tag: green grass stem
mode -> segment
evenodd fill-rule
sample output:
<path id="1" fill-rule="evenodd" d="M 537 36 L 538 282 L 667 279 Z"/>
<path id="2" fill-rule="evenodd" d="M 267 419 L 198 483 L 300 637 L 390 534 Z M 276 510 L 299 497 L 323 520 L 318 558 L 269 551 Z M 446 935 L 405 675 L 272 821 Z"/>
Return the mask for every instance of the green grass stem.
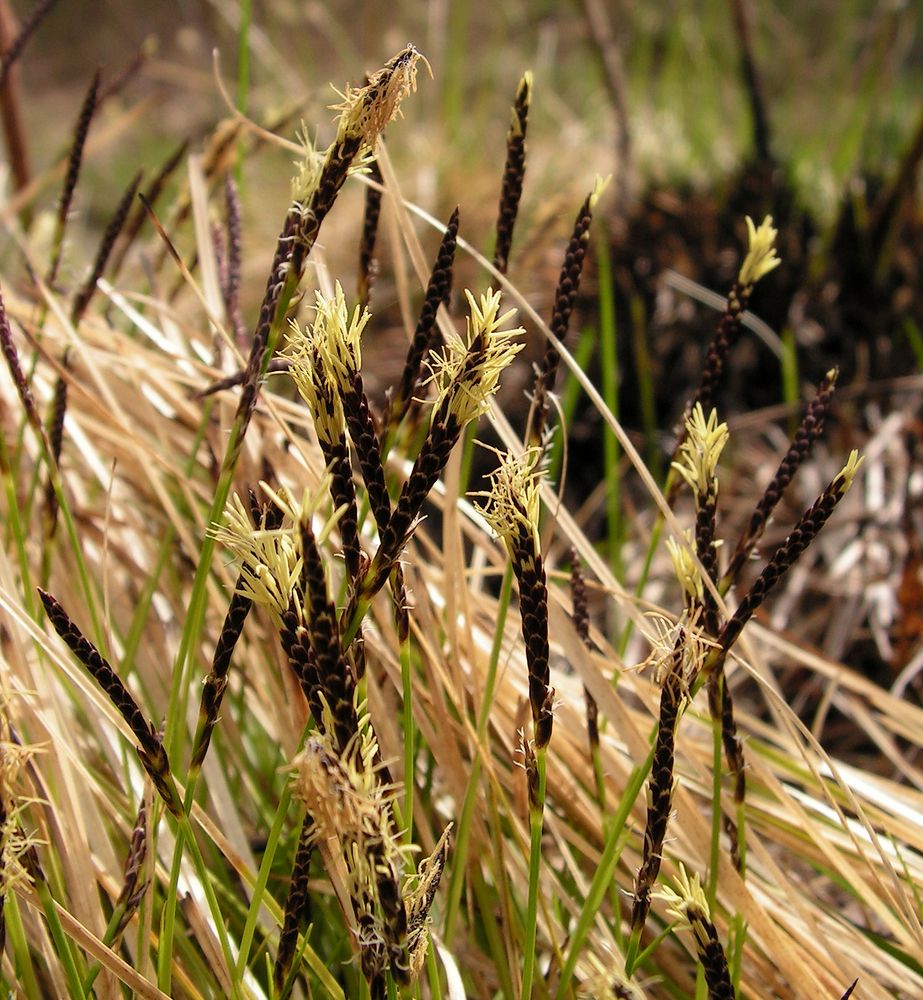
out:
<path id="1" fill-rule="evenodd" d="M 542 841 L 547 774 L 547 747 L 540 747 L 535 750 L 535 762 L 538 778 L 536 802 L 530 805 L 530 840 L 529 883 L 523 951 L 523 963 L 522 986 L 520 995 L 523 999 L 532 997 L 533 982 L 536 962 L 537 932 L 539 889 L 542 855 Z"/>

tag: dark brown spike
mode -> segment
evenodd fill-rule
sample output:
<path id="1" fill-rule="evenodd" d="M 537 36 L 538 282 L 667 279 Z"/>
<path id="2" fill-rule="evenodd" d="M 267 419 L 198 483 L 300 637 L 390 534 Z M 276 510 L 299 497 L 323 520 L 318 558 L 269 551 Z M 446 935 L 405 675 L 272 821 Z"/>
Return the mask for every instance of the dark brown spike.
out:
<path id="1" fill-rule="evenodd" d="M 435 336 L 438 309 L 440 305 L 447 304 L 450 296 L 459 224 L 459 210 L 457 205 L 448 221 L 429 278 L 420 315 L 407 355 L 399 384 L 389 403 L 385 426 L 391 430 L 401 422 L 419 390 L 419 382 L 423 364 Z"/>
<path id="2" fill-rule="evenodd" d="M 240 306 L 239 295 L 241 272 L 242 248 L 242 231 L 240 198 L 236 183 L 230 173 L 225 177 L 225 199 L 227 239 L 226 280 L 223 291 L 227 313 L 238 347 L 246 348 L 249 336 Z"/>
<path id="3" fill-rule="evenodd" d="M 366 188 L 363 221 L 359 250 L 357 289 L 357 295 L 360 308 L 367 308 L 370 298 L 371 288 L 375 278 L 377 269 L 374 255 L 382 200 L 382 192 L 379 186 L 383 183 L 379 164 L 375 160 L 370 167 L 369 179 L 375 183 Z"/>
<path id="4" fill-rule="evenodd" d="M 68 382 L 65 374 L 61 374 L 57 378 L 47 423 L 48 435 L 54 467 L 59 465 L 63 444 L 63 436 L 68 394 Z M 56 531 L 58 510 L 58 498 L 55 488 L 55 480 L 53 475 L 49 475 L 44 490 L 44 516 L 46 539 L 52 539 Z M 69 366 L 68 353 L 66 350 L 61 363 L 66 370 Z"/>
<path id="5" fill-rule="evenodd" d="M 323 703 L 320 696 L 322 690 L 315 660 L 306 629 L 301 623 L 302 616 L 293 602 L 281 618 L 280 640 L 291 669 L 299 683 L 316 726 L 322 731 L 324 727 L 323 710 Z"/>
<path id="6" fill-rule="evenodd" d="M 463 430 L 447 405 L 442 405 L 435 415 L 428 434 L 422 446 L 385 530 L 381 533 L 380 545 L 366 578 L 365 586 L 371 594 L 377 592 L 387 579 L 403 548 L 407 543 L 427 497 L 441 474 Z"/>
<path id="7" fill-rule="evenodd" d="M 730 975 L 725 952 L 718 936 L 717 930 L 711 920 L 697 908 L 691 906 L 688 912 L 688 919 L 693 928 L 698 957 L 702 966 L 708 990 L 709 1000 L 737 1000 Z"/>
<path id="8" fill-rule="evenodd" d="M 345 435 L 334 441 L 319 439 L 327 468 L 330 474 L 330 493 L 335 509 L 342 509 L 338 524 L 348 578 L 352 581 L 357 581 L 362 553 L 360 545 L 358 526 L 358 510 L 352 469 L 347 442 Z"/>
<path id="9" fill-rule="evenodd" d="M 48 455 L 53 453 L 40 415 L 35 400 L 22 369 L 17 348 L 14 343 L 10 324 L 1 293 L 0 296 L 0 346 L 27 418 L 33 428 L 45 445 Z"/>
<path id="10" fill-rule="evenodd" d="M 154 758 L 162 748 L 162 744 L 152 725 L 145 717 L 137 703 L 111 666 L 92 642 L 86 638 L 69 617 L 59 602 L 50 594 L 39 588 L 38 593 L 52 626 L 77 659 L 87 669 L 110 699 L 132 731 L 144 751 Z"/>
<path id="11" fill-rule="evenodd" d="M 547 590 L 541 557 L 534 551 L 534 539 L 524 531 L 512 550 L 513 567 L 519 585 L 521 626 L 525 647 L 528 672 L 529 694 L 536 748 L 540 749 L 547 746 L 551 736 L 553 721 L 552 709 L 554 692 L 550 685 Z"/>
<path id="12" fill-rule="evenodd" d="M 493 262 L 495 268 L 503 275 L 507 271 L 513 236 L 521 196 L 526 164 L 526 137 L 532 88 L 531 74 L 527 72 L 519 82 L 512 110 L 511 121 L 507 136 L 507 148 L 496 229 L 496 245 Z"/>
<path id="13" fill-rule="evenodd" d="M 56 4 L 58 0 L 38 0 L 35 6 L 23 22 L 20 28 L 19 33 L 0 58 L 0 90 L 5 84 L 10 70 L 18 59 L 32 35 L 44 20 Z"/>
<path id="14" fill-rule="evenodd" d="M 46 279 L 47 285 L 52 286 L 56 280 L 63 249 L 63 238 L 79 176 L 83 158 L 84 149 L 90 125 L 98 106 L 98 94 L 100 82 L 100 72 L 97 68 L 85 96 L 78 116 L 69 156 L 57 214 L 55 243 Z"/>
<path id="15" fill-rule="evenodd" d="M 733 645 L 745 625 L 773 589 L 817 535 L 832 514 L 836 506 L 845 494 L 851 480 L 842 471 L 828 485 L 813 504 L 802 516 L 792 531 L 773 554 L 769 562 L 754 583 L 718 636 L 719 654 L 722 658 Z"/>
<path id="16" fill-rule="evenodd" d="M 391 503 L 384 472 L 381 444 L 365 391 L 361 372 L 357 369 L 352 372 L 347 386 L 340 385 L 346 423 L 369 499 L 369 505 L 380 533 L 384 531 L 391 517 Z"/>
<path id="17" fill-rule="evenodd" d="M 341 646 L 338 622 L 335 609 L 328 595 L 325 566 L 308 518 L 303 518 L 300 527 L 303 563 L 301 587 L 305 602 L 304 621 L 322 692 L 331 713 L 334 731 L 331 735 L 338 750 L 343 754 L 355 737 L 359 728 L 354 696 L 355 690 L 355 679 Z"/>
<path id="18" fill-rule="evenodd" d="M 745 802 L 746 794 L 746 763 L 742 744 L 738 735 L 734 713 L 733 702 L 723 665 L 709 675 L 707 684 L 709 708 L 713 722 L 720 727 L 722 742 L 729 772 L 733 781 L 733 797 L 735 805 L 740 810 Z M 727 815 L 724 820 L 725 829 L 728 836 L 731 859 L 736 869 L 741 873 L 743 861 L 740 851 L 738 825 Z"/>
<path id="19" fill-rule="evenodd" d="M 71 310 L 71 321 L 74 326 L 78 325 L 85 313 L 96 291 L 97 282 L 104 272 L 114 245 L 125 223 L 142 177 L 142 172 L 138 171 L 123 193 L 105 230 L 96 255 L 90 275 L 75 297 Z"/>
<path id="20" fill-rule="evenodd" d="M 740 336 L 743 316 L 753 290 L 753 284 L 742 284 L 738 278 L 732 286 L 713 338 L 707 350 L 699 385 L 685 412 L 689 415 L 698 403 L 706 414 L 714 407 L 720 382 L 730 353 Z M 674 504 L 684 481 L 682 477 L 675 477 L 667 497 L 670 507 Z M 674 459 L 685 440 L 685 419 L 674 450 Z"/>
<path id="21" fill-rule="evenodd" d="M 572 619 L 576 632 L 586 648 L 591 651 L 593 647 L 589 631 L 589 618 L 586 587 L 577 550 L 571 548 L 571 573 Z M 594 697 L 584 685 L 584 695 L 586 707 L 588 742 L 591 755 L 599 746 L 598 707 Z"/>
<path id="22" fill-rule="evenodd" d="M 642 847 L 642 861 L 637 875 L 631 922 L 633 933 L 640 933 L 646 922 L 651 904 L 651 896 L 662 862 L 662 851 L 671 811 L 674 779 L 675 737 L 684 688 L 683 675 L 683 644 L 686 638 L 681 634 L 677 639 L 661 692 L 658 726 L 648 787 L 648 807 Z"/>
<path id="23" fill-rule="evenodd" d="M 157 203 L 167 184 L 188 150 L 191 141 L 187 138 L 173 151 L 143 193 L 143 199 L 139 199 L 139 203 L 124 227 L 123 236 L 119 250 L 114 256 L 111 272 L 114 276 L 120 272 L 128 252 L 138 235 L 145 220 L 148 216 L 147 206 L 153 207 Z"/>
<path id="24" fill-rule="evenodd" d="M 556 286 L 550 328 L 551 332 L 561 344 L 565 341 L 579 288 L 593 214 L 593 194 L 589 194 L 583 203 L 577 215 Z M 561 356 L 552 341 L 548 339 L 542 360 L 536 373 L 526 441 L 530 444 L 537 445 L 542 441 L 548 413 L 548 396 L 553 391 Z"/>
<path id="25" fill-rule="evenodd" d="M 752 515 L 748 525 L 737 544 L 724 576 L 724 581 L 728 586 L 736 580 L 743 566 L 753 551 L 785 490 L 808 455 L 814 443 L 822 432 L 836 386 L 838 369 L 834 368 L 822 380 L 797 432 Z"/>
<path id="26" fill-rule="evenodd" d="M 212 733 L 218 721 L 222 700 L 227 686 L 232 656 L 252 607 L 252 600 L 241 593 L 243 578 L 241 574 L 237 580 L 214 651 L 211 671 L 205 679 L 199 712 L 199 720 L 194 742 L 190 766 L 190 773 L 200 769 L 208 750 Z M 251 492 L 251 515 L 262 530 L 274 530 L 280 527 L 284 516 L 281 510 L 273 504 L 260 508 Z"/>
<path id="27" fill-rule="evenodd" d="M 310 816 L 306 816 L 302 824 L 283 911 L 283 923 L 280 933 L 278 949 L 273 971 L 273 979 L 277 995 L 281 995 L 294 958 L 299 932 L 306 919 L 309 901 L 308 890 L 308 881 L 313 844 L 311 838 L 313 822 Z"/>
<path id="28" fill-rule="evenodd" d="M 121 934 L 138 908 L 149 883 L 141 882 L 140 878 L 147 851 L 147 819 L 145 802 L 142 798 L 131 835 L 123 878 L 123 885 L 115 905 L 123 907 L 122 919 L 116 932 L 116 937 Z"/>

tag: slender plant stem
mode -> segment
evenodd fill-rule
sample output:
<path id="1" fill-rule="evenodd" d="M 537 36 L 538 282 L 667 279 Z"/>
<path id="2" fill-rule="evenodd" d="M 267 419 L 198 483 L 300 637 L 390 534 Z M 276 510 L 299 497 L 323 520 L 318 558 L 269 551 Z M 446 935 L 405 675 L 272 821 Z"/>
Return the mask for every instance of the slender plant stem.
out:
<path id="1" fill-rule="evenodd" d="M 36 890 L 43 908 L 51 937 L 54 942 L 56 955 L 63 967 L 71 998 L 83 1000 L 86 996 L 83 986 L 83 976 L 70 941 L 64 931 L 57 913 L 57 905 L 46 884 L 38 880 Z"/>
<path id="2" fill-rule="evenodd" d="M 722 744 L 721 721 L 720 717 L 712 720 L 713 728 L 712 800 L 711 835 L 708 882 L 706 892 L 710 912 L 714 912 L 717 890 L 721 827 L 721 790 Z"/>
<path id="3" fill-rule="evenodd" d="M 426 963 L 428 983 L 432 1000 L 442 1000 L 442 990 L 440 976 L 435 954 L 435 945 L 430 934 L 427 947 L 426 956 Z"/>
<path id="4" fill-rule="evenodd" d="M 4 901 L 4 912 L 7 932 L 15 961 L 13 967 L 19 978 L 19 984 L 28 1000 L 42 1000 L 43 995 L 40 991 L 33 966 L 31 953 L 22 922 L 19 906 L 19 900 L 14 893 L 9 893 Z"/>
<path id="5" fill-rule="evenodd" d="M 413 708 L 413 700 L 412 653 L 409 635 L 400 645 L 400 655 L 403 696 L 404 764 L 404 817 L 405 841 L 409 844 L 413 842 L 413 813 L 415 782 L 415 738 Z"/>
<path id="6" fill-rule="evenodd" d="M 537 772 L 537 786 L 536 801 L 530 804 L 530 826 L 531 830 L 530 845 L 529 890 L 525 928 L 522 985 L 520 995 L 523 1000 L 531 999 L 536 957 L 539 886 L 541 866 L 541 849 L 546 788 L 546 769 L 547 747 L 536 748 L 535 764 Z"/>
<path id="7" fill-rule="evenodd" d="M 599 340 L 603 399 L 614 417 L 619 419 L 619 380 L 617 346 L 617 331 L 610 250 L 607 234 L 599 228 L 596 238 L 596 253 L 599 289 Z M 623 529 L 619 462 L 620 458 L 619 442 L 613 433 L 604 434 L 604 467 L 607 486 L 608 555 L 613 574 L 618 581 L 624 577 L 621 555 Z"/>

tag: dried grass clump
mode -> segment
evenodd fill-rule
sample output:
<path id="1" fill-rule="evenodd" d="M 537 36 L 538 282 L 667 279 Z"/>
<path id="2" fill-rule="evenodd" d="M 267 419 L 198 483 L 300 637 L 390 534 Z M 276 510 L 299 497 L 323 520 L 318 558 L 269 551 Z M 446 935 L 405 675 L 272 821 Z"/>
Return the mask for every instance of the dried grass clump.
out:
<path id="1" fill-rule="evenodd" d="M 168 226 L 134 229 L 123 198 L 89 290 L 3 274 L 0 332 L 9 377 L 1 383 L 4 542 L 0 552 L 0 898 L 6 933 L 0 984 L 21 996 L 338 997 L 845 997 L 915 997 L 921 995 L 923 835 L 922 711 L 798 642 L 798 609 L 781 630 L 758 615 L 824 539 L 836 546 L 862 516 L 863 460 L 813 454 L 834 397 L 835 371 L 822 379 L 801 425 L 733 548 L 725 545 L 724 479 L 733 469 L 735 432 L 721 421 L 717 390 L 752 287 L 777 264 L 771 220 L 749 227 L 749 243 L 662 489 L 565 344 L 601 185 L 580 206 L 546 325 L 505 278 L 523 183 L 531 75 L 516 90 L 493 267 L 460 238 L 458 210 L 431 243 L 433 270 L 419 274 L 419 320 L 409 323 L 405 370 L 381 412 L 366 394 L 362 341 L 377 334 L 372 262 L 379 212 L 395 213 L 391 254 L 426 260 L 380 135 L 415 89 L 419 52 L 409 45 L 359 87 L 346 89 L 327 151 L 303 154 L 252 333 L 242 342 L 240 198 L 217 158 L 189 160 L 189 183 L 148 210 Z M 560 500 L 552 396 L 561 363 L 591 400 L 651 497 L 625 537 L 621 580 Z M 892 776 L 837 759 L 788 705 L 774 666 L 793 663 L 897 768 Z M 347 179 L 384 187 L 366 208 L 356 286 L 329 277 L 318 235 Z M 521 322 L 548 340 L 529 407 L 501 411 L 495 394 L 524 342 Z M 503 448 L 487 492 L 472 483 L 465 448 L 488 422 Z M 487 270 L 456 316 L 450 291 L 459 250 Z M 750 581 L 748 567 L 773 514 L 792 526 Z M 783 494 L 809 473 L 803 514 L 781 515 Z M 39 498 L 46 481 L 58 513 L 50 521 Z M 32 233 L 22 232 L 17 250 L 32 256 Z M 175 255 L 157 258 L 166 231 Z M 183 283 L 168 301 L 177 260 Z"/>

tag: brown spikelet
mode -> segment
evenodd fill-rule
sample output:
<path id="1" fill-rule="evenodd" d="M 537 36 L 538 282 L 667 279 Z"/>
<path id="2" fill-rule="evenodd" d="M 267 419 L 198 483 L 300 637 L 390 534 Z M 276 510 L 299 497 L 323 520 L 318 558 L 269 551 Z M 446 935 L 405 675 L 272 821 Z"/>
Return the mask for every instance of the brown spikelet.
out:
<path id="1" fill-rule="evenodd" d="M 640 867 L 636 877 L 635 894 L 631 918 L 632 932 L 637 934 L 644 928 L 650 908 L 652 892 L 662 863 L 662 851 L 672 806 L 676 729 L 685 690 L 682 649 L 686 637 L 680 632 L 665 676 L 661 692 L 658 726 L 648 787 L 648 804 Z"/>
<path id="2" fill-rule="evenodd" d="M 126 220 L 142 177 L 139 171 L 131 181 L 120 199 L 103 235 L 89 277 L 75 296 L 71 309 L 71 322 L 76 326 L 84 315 L 96 291 L 97 282 L 104 272 L 113 248 Z"/>
<path id="3" fill-rule="evenodd" d="M 190 762 L 190 772 L 199 771 L 209 748 L 212 733 L 219 718 L 220 708 L 227 685 L 232 656 L 252 607 L 252 599 L 242 592 L 243 575 L 237 580 L 214 651 L 211 670 L 205 679 L 199 710 L 199 719 Z M 261 529 L 271 531 L 280 528 L 283 518 L 283 512 L 273 504 L 263 510 L 258 522 Z"/>
<path id="4" fill-rule="evenodd" d="M 407 355 L 399 384 L 389 403 L 385 426 L 389 429 L 395 428 L 404 418 L 418 391 L 423 362 L 435 336 L 438 307 L 447 303 L 450 295 L 459 223 L 459 210 L 457 206 L 449 219 L 429 278 L 418 322 Z"/>
<path id="5" fill-rule="evenodd" d="M 518 85 L 511 113 L 511 121 L 507 136 L 507 149 L 496 229 L 496 245 L 493 262 L 495 268 L 503 275 L 507 271 L 515 224 L 524 180 L 526 157 L 526 137 L 532 90 L 532 73 L 526 72 Z"/>
<path id="6" fill-rule="evenodd" d="M 340 386 L 346 423 L 369 499 L 369 505 L 380 533 L 384 530 L 391 518 L 391 505 L 385 478 L 380 440 L 377 433 L 360 371 L 357 367 Z"/>
<path id="7" fill-rule="evenodd" d="M 449 838 L 452 828 L 451 823 L 443 833 L 432 854 L 418 865 L 418 882 L 413 892 L 405 897 L 405 905 L 407 913 L 407 946 L 410 963 L 411 976 L 415 979 L 421 970 L 426 957 L 427 943 L 426 924 L 447 862 L 449 847 Z"/>
<path id="8" fill-rule="evenodd" d="M 100 82 L 100 71 L 96 70 L 86 94 L 79 113 L 69 154 L 66 171 L 58 206 L 54 244 L 46 279 L 48 286 L 53 287 L 56 280 L 64 246 L 63 236 L 70 213 L 82 163 L 84 148 L 90 125 L 98 105 L 98 93 Z"/>
<path id="9" fill-rule="evenodd" d="M 293 602 L 288 609 L 281 617 L 280 640 L 290 666 L 301 687 L 316 725 L 320 728 L 324 726 L 323 707 L 324 703 L 321 699 L 322 688 L 313 652 L 311 648 L 307 630 L 301 622 L 302 614 Z"/>
<path id="10" fill-rule="evenodd" d="M 363 221 L 359 249 L 357 288 L 357 297 L 360 307 L 365 307 L 369 304 L 371 289 L 376 275 L 377 265 L 374 255 L 383 194 L 379 187 L 370 185 L 366 188 Z M 377 185 L 382 185 L 382 175 L 376 160 L 370 167 L 369 178 Z"/>
<path id="11" fill-rule="evenodd" d="M 50 12 L 58 0 L 38 0 L 35 6 L 23 21 L 18 34 L 0 58 L 0 89 L 5 85 L 10 70 L 20 56 L 31 36 Z"/>
<path id="12" fill-rule="evenodd" d="M 18 351 L 13 340 L 12 332 L 1 293 L 0 296 L 0 346 L 27 418 L 36 433 L 45 444 L 47 452 L 51 456 L 52 450 L 33 395 L 22 369 Z"/>
<path id="13" fill-rule="evenodd" d="M 734 718 L 733 701 L 722 664 L 709 675 L 707 683 L 709 709 L 712 719 L 720 728 L 725 757 L 733 783 L 733 799 L 740 817 L 746 796 L 746 761 Z M 742 871 L 743 861 L 741 856 L 738 825 L 728 816 L 724 816 L 724 827 L 728 837 L 732 863 L 738 871 Z"/>
<path id="14" fill-rule="evenodd" d="M 385 582 L 408 540 L 426 499 L 442 472 L 461 434 L 462 427 L 446 407 L 437 414 L 386 527 L 380 538 L 380 545 L 367 575 L 364 587 L 370 593 L 377 592 Z"/>
<path id="15" fill-rule="evenodd" d="M 506 455 L 491 476 L 491 489 L 483 494 L 488 500 L 479 509 L 506 548 L 519 586 L 521 627 L 525 647 L 535 750 L 547 748 L 552 733 L 554 691 L 550 686 L 547 586 L 538 537 L 540 465 L 540 450 L 532 448 L 519 458 Z"/>
<path id="16" fill-rule="evenodd" d="M 307 915 L 308 899 L 308 879 L 313 848 L 311 837 L 313 822 L 308 814 L 303 821 L 300 833 L 288 889 L 283 910 L 283 921 L 275 964 L 273 970 L 273 979 L 277 995 L 281 995 L 284 984 L 288 976 L 296 950 L 298 935 Z"/>
<path id="17" fill-rule="evenodd" d="M 706 412 L 714 405 L 716 393 L 729 353 L 739 337 L 742 326 L 742 316 L 746 308 L 753 286 L 741 286 L 740 282 L 735 282 L 728 295 L 725 308 L 721 316 L 714 336 L 707 351 L 699 387 L 693 399 L 693 406 L 698 402 Z"/>
<path id="18" fill-rule="evenodd" d="M 182 807 L 172 776 L 166 751 L 153 725 L 148 722 L 133 697 L 108 662 L 76 626 L 56 599 L 39 588 L 38 592 L 52 626 L 74 655 L 86 668 L 104 691 L 130 728 L 138 742 L 137 752 L 142 763 L 171 812 L 177 815 L 181 813 Z"/>
<path id="19" fill-rule="evenodd" d="M 56 381 L 48 418 L 48 435 L 54 466 L 59 465 L 63 442 L 64 424 L 67 406 L 68 384 L 65 375 L 59 375 Z M 49 475 L 44 488 L 44 516 L 46 539 L 52 538 L 56 532 L 58 508 L 58 499 L 55 489 L 54 477 Z M 66 350 L 62 361 L 66 369 L 68 365 L 68 354 Z"/>
<path id="20" fill-rule="evenodd" d="M 709 1000 L 737 1000 L 730 976 L 726 955 L 714 924 L 701 912 L 691 911 L 688 917 L 695 936 L 698 957 L 702 966 L 708 990 Z"/>
<path id="21" fill-rule="evenodd" d="M 771 591 L 818 534 L 848 489 L 861 462 L 854 451 L 845 467 L 829 484 L 801 518 L 782 544 L 776 549 L 771 558 L 718 636 L 719 656 L 726 654 L 738 637 L 743 628 Z"/>
<path id="22" fill-rule="evenodd" d="M 338 621 L 335 609 L 328 595 L 325 567 L 308 518 L 303 517 L 299 526 L 302 549 L 303 564 L 301 584 L 305 602 L 304 622 L 322 693 L 332 718 L 334 743 L 341 753 L 353 742 L 359 728 L 354 696 L 355 690 L 355 679 L 341 646 Z"/>
<path id="23" fill-rule="evenodd" d="M 327 151 L 316 184 L 306 191 L 298 192 L 282 226 L 256 325 L 235 421 L 237 429 L 235 448 L 227 457 L 227 464 L 234 465 L 257 402 L 258 393 L 292 298 L 300 282 L 306 262 L 322 224 L 332 207 L 356 157 L 364 147 L 373 148 L 380 133 L 398 111 L 401 99 L 415 87 L 417 62 L 421 56 L 410 44 L 369 79 L 368 85 L 356 91 L 347 88 L 336 138 Z"/>
<path id="24" fill-rule="evenodd" d="M 746 528 L 736 546 L 724 576 L 724 584 L 729 585 L 736 580 L 743 566 L 753 551 L 782 495 L 823 430 L 825 419 L 831 403 L 839 370 L 833 368 L 823 379 L 787 451 L 754 511 Z"/>
<path id="25" fill-rule="evenodd" d="M 143 203 L 139 203 L 129 217 L 124 227 L 123 236 L 117 251 L 113 256 L 111 274 L 116 275 L 120 272 L 129 251 L 148 216 L 146 205 L 154 207 L 178 167 L 187 153 L 190 141 L 186 139 L 173 151 L 143 192 Z"/>
<path id="26" fill-rule="evenodd" d="M 592 650 L 589 630 L 589 619 L 586 590 L 586 586 L 576 549 L 571 549 L 571 576 L 572 618 L 575 630 L 586 648 Z M 584 694 L 586 709 L 588 742 L 590 751 L 592 754 L 599 746 L 598 707 L 594 697 L 585 685 Z"/>
<path id="27" fill-rule="evenodd" d="M 229 172 L 225 178 L 225 204 L 227 235 L 227 252 L 224 283 L 222 289 L 226 311 L 237 345 L 242 348 L 247 344 L 248 333 L 241 309 L 239 298 L 242 252 L 241 207 L 237 185 Z"/>
<path id="28" fill-rule="evenodd" d="M 148 882 L 141 882 L 141 875 L 147 851 L 147 819 L 145 802 L 142 798 L 131 834 L 128 853 L 126 859 L 122 888 L 116 902 L 116 908 L 122 908 L 122 915 L 116 934 L 116 938 L 122 933 L 136 911 L 148 887 Z"/>
<path id="29" fill-rule="evenodd" d="M 553 335 L 563 344 L 567 335 L 571 315 L 579 288 L 592 219 L 593 205 L 598 195 L 596 189 L 584 201 L 577 215 L 556 286 L 550 328 Z M 561 356 L 552 342 L 548 339 L 543 357 L 536 372 L 526 440 L 530 446 L 542 442 L 548 411 L 548 395 L 553 391 Z"/>
<path id="30" fill-rule="evenodd" d="M 758 228 L 748 216 L 746 220 L 749 237 L 749 246 L 736 279 L 729 293 L 714 336 L 707 350 L 699 386 L 687 410 L 688 415 L 698 406 L 707 413 L 714 407 L 718 388 L 730 352 L 739 337 L 742 327 L 742 319 L 754 287 L 759 280 L 780 264 L 774 248 L 777 232 L 772 226 L 772 218 L 768 215 Z M 666 500 L 672 506 L 678 495 L 683 480 L 674 479 Z M 685 425 L 676 447 L 677 454 L 685 442 Z"/>

